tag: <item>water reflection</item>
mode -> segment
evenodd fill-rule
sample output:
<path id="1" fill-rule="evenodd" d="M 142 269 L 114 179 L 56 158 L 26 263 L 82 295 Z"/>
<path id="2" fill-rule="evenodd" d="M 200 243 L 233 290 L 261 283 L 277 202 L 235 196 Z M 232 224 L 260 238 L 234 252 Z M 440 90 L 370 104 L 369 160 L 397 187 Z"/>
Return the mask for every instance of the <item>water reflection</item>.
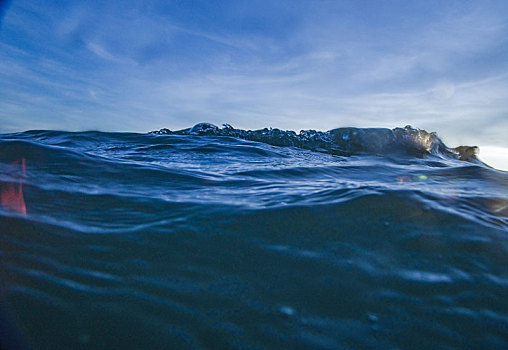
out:
<path id="1" fill-rule="evenodd" d="M 22 185 L 22 179 L 26 172 L 26 163 L 24 158 L 11 163 L 13 175 L 14 179 L 15 178 L 19 180 L 16 182 L 0 182 L 0 202 L 3 209 L 27 215 L 26 214 L 26 207 L 23 194 Z"/>

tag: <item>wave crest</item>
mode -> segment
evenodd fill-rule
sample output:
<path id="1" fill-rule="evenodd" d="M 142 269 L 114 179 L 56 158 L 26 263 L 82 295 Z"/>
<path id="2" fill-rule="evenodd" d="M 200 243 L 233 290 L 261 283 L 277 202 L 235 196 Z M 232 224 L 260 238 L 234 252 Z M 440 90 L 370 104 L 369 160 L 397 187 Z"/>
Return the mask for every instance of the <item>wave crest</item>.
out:
<path id="1" fill-rule="evenodd" d="M 430 132 L 409 126 L 391 129 L 385 128 L 364 128 L 346 127 L 333 129 L 325 132 L 313 130 L 303 130 L 298 133 L 290 130 L 286 131 L 275 128 L 267 128 L 256 130 L 249 130 L 237 129 L 228 124 L 223 124 L 222 129 L 210 123 L 199 123 L 190 128 L 174 131 L 165 128 L 149 133 L 154 134 L 226 136 L 239 138 L 268 144 L 276 146 L 287 146 L 296 147 L 343 156 L 349 156 L 359 154 L 372 154 L 379 155 L 401 153 L 422 158 L 428 154 L 438 155 L 471 162 L 479 162 L 477 156 L 479 147 L 473 146 L 462 146 L 455 148 L 448 148 L 435 132 Z"/>

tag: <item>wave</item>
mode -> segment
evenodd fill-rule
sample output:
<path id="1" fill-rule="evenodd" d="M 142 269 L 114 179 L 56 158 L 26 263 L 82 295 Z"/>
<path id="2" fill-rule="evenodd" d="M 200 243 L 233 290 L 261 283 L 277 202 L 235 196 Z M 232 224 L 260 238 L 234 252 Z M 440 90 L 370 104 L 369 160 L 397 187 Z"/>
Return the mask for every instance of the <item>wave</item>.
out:
<path id="1" fill-rule="evenodd" d="M 199 123 L 192 127 L 176 131 L 172 131 L 166 128 L 150 132 L 151 134 L 166 135 L 192 135 L 227 136 L 265 143 L 276 146 L 290 146 L 343 156 L 348 156 L 362 154 L 375 154 L 380 155 L 398 153 L 421 157 L 429 154 L 438 155 L 471 162 L 480 162 L 477 157 L 479 150 L 478 146 L 461 146 L 454 148 L 450 148 L 445 145 L 435 132 L 429 132 L 409 126 L 391 129 L 383 128 L 362 128 L 348 127 L 338 128 L 325 132 L 313 130 L 303 130 L 298 134 L 293 131 L 285 131 L 275 128 L 266 128 L 258 130 L 247 130 L 237 129 L 228 124 L 223 124 L 222 129 L 210 123 Z"/>

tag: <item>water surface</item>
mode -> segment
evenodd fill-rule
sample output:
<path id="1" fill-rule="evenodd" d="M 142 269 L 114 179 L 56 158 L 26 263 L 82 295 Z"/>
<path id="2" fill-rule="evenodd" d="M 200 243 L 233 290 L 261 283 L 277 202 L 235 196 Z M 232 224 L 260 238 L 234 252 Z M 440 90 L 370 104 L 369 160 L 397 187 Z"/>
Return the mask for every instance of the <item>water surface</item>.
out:
<path id="1" fill-rule="evenodd" d="M 29 346 L 38 349 L 72 348 L 77 349 L 153 349 L 370 348 L 374 349 L 457 348 L 499 349 L 508 347 L 508 174 L 488 167 L 474 158 L 474 149 L 449 149 L 433 134 L 414 129 L 364 129 L 344 128 L 324 133 L 309 131 L 298 134 L 269 129 L 251 132 L 202 124 L 176 133 L 166 129 L 154 134 L 40 131 L 0 135 L 0 252 L 1 304 Z"/>

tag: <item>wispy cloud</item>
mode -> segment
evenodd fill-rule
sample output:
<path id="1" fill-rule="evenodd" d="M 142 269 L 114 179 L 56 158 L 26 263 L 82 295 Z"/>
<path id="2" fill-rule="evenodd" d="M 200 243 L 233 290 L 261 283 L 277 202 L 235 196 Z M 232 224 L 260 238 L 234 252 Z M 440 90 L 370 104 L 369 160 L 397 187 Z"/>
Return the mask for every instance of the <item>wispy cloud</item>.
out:
<path id="1" fill-rule="evenodd" d="M 393 127 L 409 124 L 437 131 L 453 143 L 487 143 L 508 146 L 506 139 L 508 106 L 508 13 L 503 1 L 477 2 L 421 3 L 412 1 L 395 8 L 383 2 L 365 6 L 358 2 L 281 3 L 274 8 L 281 13 L 273 14 L 266 13 L 269 4 L 201 4 L 202 8 L 178 7 L 157 1 L 142 5 L 125 6 L 116 1 L 98 5 L 72 3 L 68 5 L 43 7 L 29 1 L 24 4 L 14 4 L 5 21 L 9 27 L 0 41 L 3 48 L 0 53 L 0 74 L 4 83 L 0 90 L 0 120 L 9 120 L 9 128 L 27 129 L 37 125 L 63 129 L 88 129 L 146 131 L 160 127 L 181 128 L 200 121 L 227 122 L 239 127 L 256 128 L 271 126 L 289 129 L 328 129 L 344 125 Z M 42 35 L 38 32 L 43 31 L 47 42 L 41 45 Z M 39 121 L 33 115 L 45 116 Z"/>
<path id="2" fill-rule="evenodd" d="M 98 44 L 91 42 L 90 42 L 86 44 L 86 46 L 91 52 L 100 57 L 104 59 L 109 60 L 115 62 L 119 61 L 116 57 L 101 46 Z"/>

